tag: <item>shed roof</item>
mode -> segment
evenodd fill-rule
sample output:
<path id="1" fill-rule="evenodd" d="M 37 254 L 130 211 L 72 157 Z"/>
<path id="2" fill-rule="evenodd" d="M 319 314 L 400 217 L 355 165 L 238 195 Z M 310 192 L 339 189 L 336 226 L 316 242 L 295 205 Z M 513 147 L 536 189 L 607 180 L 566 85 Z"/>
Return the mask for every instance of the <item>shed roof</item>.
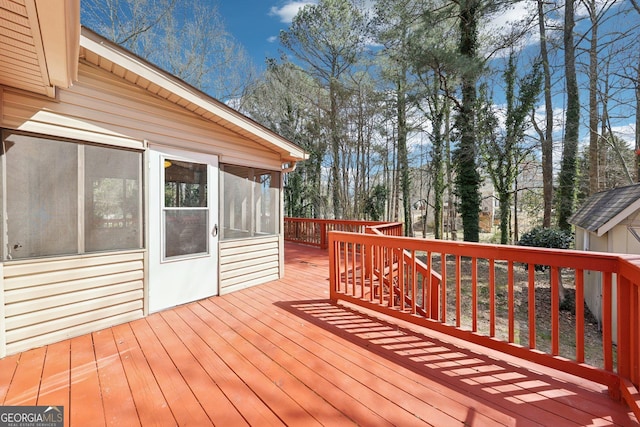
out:
<path id="1" fill-rule="evenodd" d="M 640 208 L 640 184 L 634 184 L 597 193 L 591 196 L 579 210 L 570 217 L 569 223 L 595 233 L 599 236 L 603 235 L 630 215 Z"/>

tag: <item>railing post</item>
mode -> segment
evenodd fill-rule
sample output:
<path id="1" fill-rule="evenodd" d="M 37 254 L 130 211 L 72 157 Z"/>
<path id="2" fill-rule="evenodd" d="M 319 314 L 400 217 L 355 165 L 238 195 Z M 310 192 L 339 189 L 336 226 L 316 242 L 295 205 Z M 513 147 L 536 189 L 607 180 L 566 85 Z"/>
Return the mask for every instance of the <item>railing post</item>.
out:
<path id="1" fill-rule="evenodd" d="M 603 272 L 602 293 L 603 291 L 602 310 L 602 332 L 604 367 L 605 370 L 612 372 L 613 368 L 612 341 L 612 272 Z"/>
<path id="2" fill-rule="evenodd" d="M 435 320 L 439 320 L 440 316 L 439 304 L 440 299 L 439 292 L 441 287 L 440 285 L 440 281 L 435 278 L 431 273 L 430 276 L 429 284 L 430 288 L 429 290 L 430 298 L 430 313 L 431 319 Z"/>
<path id="3" fill-rule="evenodd" d="M 320 228 L 320 247 L 323 249 L 327 249 L 328 245 L 328 240 L 327 242 L 328 236 L 328 223 L 326 222 L 322 222 Z"/>
<path id="4" fill-rule="evenodd" d="M 619 274 L 617 280 L 618 287 L 617 304 L 617 325 L 618 329 L 617 338 L 617 349 L 618 373 L 624 378 L 630 378 L 631 365 L 630 330 L 631 319 L 630 315 L 631 291 L 631 287 L 629 279 Z"/>
<path id="5" fill-rule="evenodd" d="M 329 263 L 330 297 L 330 301 L 337 301 L 336 289 L 337 283 L 336 271 L 339 271 L 338 266 L 336 265 L 338 261 L 335 248 L 335 243 L 330 235 L 329 244 Z"/>

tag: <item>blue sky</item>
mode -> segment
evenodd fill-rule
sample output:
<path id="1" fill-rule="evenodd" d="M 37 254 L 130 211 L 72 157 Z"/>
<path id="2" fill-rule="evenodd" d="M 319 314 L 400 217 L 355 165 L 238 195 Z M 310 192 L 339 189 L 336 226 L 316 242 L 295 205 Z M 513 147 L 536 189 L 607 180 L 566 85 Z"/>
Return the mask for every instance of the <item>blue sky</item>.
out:
<path id="1" fill-rule="evenodd" d="M 256 66 L 263 69 L 266 58 L 278 58 L 280 54 L 278 36 L 280 30 L 286 29 L 299 8 L 311 2 L 293 1 L 283 1 L 275 0 L 271 1 L 257 0 L 219 0 L 218 9 L 224 21 L 227 31 L 232 34 L 237 41 L 243 45 L 247 52 L 253 59 Z"/>
<path id="2" fill-rule="evenodd" d="M 227 30 L 242 45 L 253 60 L 255 66 L 261 70 L 265 69 L 265 58 L 279 58 L 281 49 L 278 38 L 278 34 L 282 29 L 287 29 L 298 10 L 306 4 L 317 3 L 315 0 L 298 1 L 294 0 L 218 0 L 217 5 Z M 494 18 L 487 28 L 491 31 L 495 31 L 509 22 L 519 19 L 529 5 L 525 2 L 521 2 L 504 13 Z M 631 142 L 634 134 L 634 129 L 631 117 L 614 124 L 615 130 L 619 132 L 621 136 Z M 559 118 L 563 115 L 561 108 L 563 103 L 560 98 L 555 104 Z M 525 44 L 537 45 L 537 35 L 533 34 L 531 38 L 526 39 Z M 584 10 L 579 9 L 577 15 L 584 16 Z M 584 96 L 582 101 L 586 103 L 586 96 Z M 560 118 L 557 125 L 563 123 Z"/>

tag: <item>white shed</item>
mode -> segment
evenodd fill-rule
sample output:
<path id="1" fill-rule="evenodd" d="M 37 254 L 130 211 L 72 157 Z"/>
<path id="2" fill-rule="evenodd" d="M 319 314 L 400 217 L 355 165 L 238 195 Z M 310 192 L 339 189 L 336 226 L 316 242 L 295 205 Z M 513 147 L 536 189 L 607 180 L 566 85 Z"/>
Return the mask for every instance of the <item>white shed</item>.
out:
<path id="1" fill-rule="evenodd" d="M 15 0 L 0 3 L 0 63 L 0 129 L 2 145 L 0 159 L 0 357 L 142 317 L 151 312 L 277 279 L 283 276 L 283 175 L 307 155 L 301 148 L 195 88 L 80 25 L 80 0 Z"/>
<path id="2" fill-rule="evenodd" d="M 575 245 L 577 250 L 631 254 L 640 254 L 640 183 L 597 193 L 590 197 L 578 211 L 568 221 L 575 226 Z M 602 322 L 602 313 L 601 300 L 602 290 L 601 275 L 589 272 L 585 273 L 585 300 L 591 311 L 598 320 Z M 617 336 L 616 283 L 614 274 L 613 283 L 613 314 L 614 324 L 613 337 L 615 342 Z"/>

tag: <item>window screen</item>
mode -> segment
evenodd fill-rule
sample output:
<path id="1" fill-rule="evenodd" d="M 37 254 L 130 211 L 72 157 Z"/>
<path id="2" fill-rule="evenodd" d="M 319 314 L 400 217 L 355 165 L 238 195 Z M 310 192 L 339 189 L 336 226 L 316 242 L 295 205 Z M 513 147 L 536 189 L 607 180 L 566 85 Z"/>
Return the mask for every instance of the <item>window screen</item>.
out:
<path id="1" fill-rule="evenodd" d="M 138 249 L 142 247 L 142 205 L 141 178 L 142 154 L 138 152 L 95 146 L 32 135 L 4 132 L 3 138 L 1 170 L 4 192 L 1 196 L 6 214 L 6 228 L 3 232 L 3 259 L 17 259 L 75 254 L 89 252 L 126 249 Z"/>
<path id="2" fill-rule="evenodd" d="M 141 247 L 141 206 L 140 171 L 141 157 L 140 153 L 95 146 L 85 146 L 85 248 L 86 252 L 137 248 Z"/>
<path id="3" fill-rule="evenodd" d="M 280 172 L 271 171 L 232 165 L 224 164 L 220 166 L 222 171 L 222 203 L 221 214 L 222 234 L 221 239 L 225 240 L 279 234 L 280 192 Z"/>
<path id="4" fill-rule="evenodd" d="M 4 141 L 3 150 L 6 188 L 5 201 L 7 219 L 6 224 L 6 259 L 15 259 L 76 253 L 78 249 L 78 228 L 77 224 L 78 210 L 78 145 L 54 140 L 46 140 L 23 135 L 11 135 Z"/>

